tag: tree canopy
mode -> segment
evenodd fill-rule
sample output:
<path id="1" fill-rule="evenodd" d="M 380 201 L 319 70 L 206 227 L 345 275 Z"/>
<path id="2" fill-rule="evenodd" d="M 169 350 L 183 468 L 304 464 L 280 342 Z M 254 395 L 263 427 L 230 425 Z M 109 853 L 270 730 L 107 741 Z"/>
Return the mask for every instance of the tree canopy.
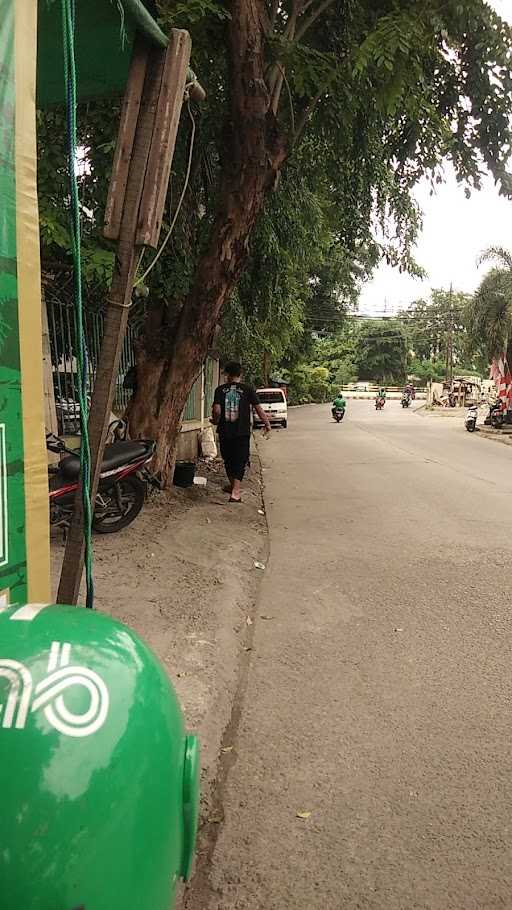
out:
<path id="1" fill-rule="evenodd" d="M 354 298 L 358 284 L 380 255 L 401 269 L 417 270 L 412 251 L 422 220 L 411 191 L 422 176 L 441 182 L 443 162 L 449 159 L 468 192 L 479 187 L 484 165 L 492 172 L 503 194 L 511 195 L 512 185 L 506 166 L 511 151 L 512 31 L 482 0 L 286 0 L 158 0 L 162 27 L 185 27 L 192 33 L 194 66 L 209 92 L 203 108 L 184 108 L 163 229 L 168 229 L 184 184 L 194 117 L 197 126 L 189 180 L 172 239 L 149 277 L 149 302 L 138 304 L 144 330 L 140 354 L 139 406 L 133 413 L 135 432 L 158 436 L 158 463 L 167 463 L 175 441 L 183 402 L 223 316 L 233 340 L 244 336 L 280 356 L 305 341 L 308 332 L 336 326 Z M 85 238 L 91 281 L 107 284 L 112 249 L 101 237 L 102 212 L 115 139 L 116 111 L 113 104 L 92 103 L 80 110 L 79 129 L 87 160 L 81 180 Z M 64 219 L 59 214 L 65 199 L 62 113 L 46 111 L 40 122 L 40 183 L 44 257 L 51 259 L 69 247 Z M 146 253 L 141 269 L 151 260 Z"/>
<path id="2" fill-rule="evenodd" d="M 359 326 L 355 346 L 355 361 L 359 377 L 385 383 L 401 382 L 406 377 L 409 346 L 406 332 L 401 322 L 395 318 L 384 320 L 366 320 Z"/>
<path id="3" fill-rule="evenodd" d="M 466 310 L 466 318 L 470 343 L 474 351 L 483 354 L 489 361 L 506 353 L 508 362 L 512 362 L 512 254 L 503 248 L 490 248 L 482 254 L 481 261 L 492 261 L 494 265 L 482 280 L 473 298 L 469 300 Z"/>

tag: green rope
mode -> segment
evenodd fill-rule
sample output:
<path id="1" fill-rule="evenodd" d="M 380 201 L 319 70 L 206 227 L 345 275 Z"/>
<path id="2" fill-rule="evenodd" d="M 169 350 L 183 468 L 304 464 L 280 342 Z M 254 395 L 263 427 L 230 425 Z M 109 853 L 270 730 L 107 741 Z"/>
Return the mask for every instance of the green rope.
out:
<path id="1" fill-rule="evenodd" d="M 90 493 L 90 447 L 88 431 L 88 411 L 87 388 L 88 381 L 87 360 L 87 349 L 84 328 L 81 261 L 80 222 L 80 207 L 76 171 L 77 149 L 77 124 L 76 120 L 77 98 L 74 32 L 75 20 L 75 0 L 61 0 L 64 55 L 64 75 L 67 104 L 69 169 L 71 208 L 71 235 L 74 279 L 74 300 L 77 349 L 76 353 L 78 368 L 77 382 L 81 427 L 80 452 L 85 550 L 85 568 L 87 593 L 86 606 L 92 609 L 94 604 L 94 590 L 92 568 L 93 559 L 92 542 L 92 511 Z"/>

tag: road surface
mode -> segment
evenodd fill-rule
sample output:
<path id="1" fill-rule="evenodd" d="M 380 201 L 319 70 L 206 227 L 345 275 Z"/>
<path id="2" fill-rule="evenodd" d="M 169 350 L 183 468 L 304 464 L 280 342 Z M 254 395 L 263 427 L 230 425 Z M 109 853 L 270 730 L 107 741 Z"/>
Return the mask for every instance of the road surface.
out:
<path id="1" fill-rule="evenodd" d="M 290 412 L 289 428 L 261 444 L 272 547 L 256 615 L 254 644 L 237 728 L 233 730 L 222 796 L 224 816 L 209 863 L 188 905 L 193 910 L 459 910 L 512 909 L 512 611 L 510 591 L 512 522 L 512 448 L 465 433 L 462 420 L 414 414 L 391 402 L 378 414 L 369 402 L 349 401 L 345 423 L 333 424 L 327 407 L 310 407 Z"/>

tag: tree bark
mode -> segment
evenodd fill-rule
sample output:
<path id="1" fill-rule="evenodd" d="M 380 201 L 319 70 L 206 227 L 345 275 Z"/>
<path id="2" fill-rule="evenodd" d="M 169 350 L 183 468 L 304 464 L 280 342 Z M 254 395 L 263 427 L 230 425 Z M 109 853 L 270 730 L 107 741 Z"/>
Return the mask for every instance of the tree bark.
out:
<path id="1" fill-rule="evenodd" d="M 173 335 L 163 350 L 155 349 L 154 340 L 148 332 L 139 352 L 136 394 L 128 409 L 131 436 L 149 435 L 158 442 L 153 467 L 166 485 L 171 479 L 183 410 L 190 390 L 208 353 L 222 309 L 235 288 L 248 255 L 249 240 L 268 193 L 273 187 L 286 156 L 286 146 L 271 108 L 271 96 L 265 81 L 264 39 L 260 14 L 260 0 L 233 0 L 229 30 L 231 69 L 231 102 L 218 208 L 209 244 L 199 261 L 193 285 L 183 304 Z"/>

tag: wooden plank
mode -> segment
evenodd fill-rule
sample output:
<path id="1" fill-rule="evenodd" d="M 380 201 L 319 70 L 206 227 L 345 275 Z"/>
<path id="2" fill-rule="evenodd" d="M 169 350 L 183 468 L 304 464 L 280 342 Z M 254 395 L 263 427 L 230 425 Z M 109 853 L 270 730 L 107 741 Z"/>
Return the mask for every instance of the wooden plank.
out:
<path id="1" fill-rule="evenodd" d="M 91 500 L 95 501 L 116 381 L 132 295 L 137 255 L 135 243 L 137 219 L 153 132 L 164 63 L 164 52 L 152 48 L 149 53 L 144 89 L 127 177 L 116 258 L 105 320 L 104 334 L 89 416 L 89 430 L 91 454 Z M 80 485 L 75 498 L 74 512 L 68 535 L 58 591 L 58 604 L 76 604 L 78 599 L 85 555 L 83 524 L 82 492 Z"/>
<path id="2" fill-rule="evenodd" d="M 139 39 L 135 40 L 126 88 L 121 110 L 120 121 L 105 212 L 103 234 L 108 239 L 116 241 L 119 237 L 121 220 L 124 203 L 130 163 L 142 96 L 148 56 L 148 46 Z"/>
<path id="3" fill-rule="evenodd" d="M 167 50 L 154 130 L 138 220 L 136 240 L 137 244 L 157 248 L 161 228 L 171 167 L 181 111 L 191 50 L 191 40 L 187 31 L 172 29 Z"/>

